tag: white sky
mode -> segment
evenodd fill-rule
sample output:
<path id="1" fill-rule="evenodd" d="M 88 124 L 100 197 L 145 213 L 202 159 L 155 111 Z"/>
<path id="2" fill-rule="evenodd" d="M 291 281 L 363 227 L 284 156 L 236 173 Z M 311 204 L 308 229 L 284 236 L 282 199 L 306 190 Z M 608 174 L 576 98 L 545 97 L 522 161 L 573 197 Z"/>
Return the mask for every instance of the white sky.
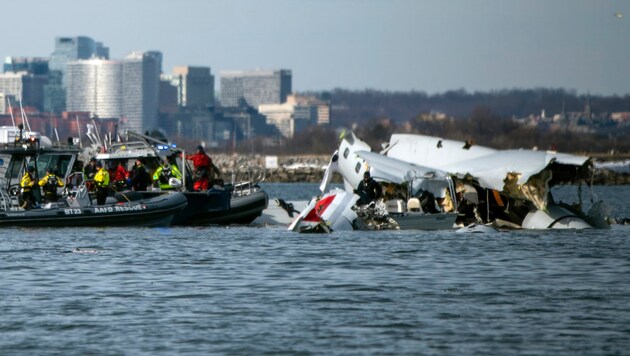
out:
<path id="1" fill-rule="evenodd" d="M 415 90 L 433 93 L 462 89 L 469 91 L 540 87 L 574 89 L 581 93 L 630 95 L 630 0 L 260 0 L 100 0 L 34 0 L 26 3 L 14 1 L 2 5 L 3 38 L 0 42 L 0 56 L 49 56 L 54 49 L 54 37 L 86 35 L 109 46 L 111 58 L 121 58 L 133 50 L 160 50 L 164 56 L 163 70 L 168 73 L 176 65 L 208 65 L 217 79 L 221 70 L 264 69 L 292 69 L 294 91 L 327 90 L 336 88 L 402 91 Z"/>

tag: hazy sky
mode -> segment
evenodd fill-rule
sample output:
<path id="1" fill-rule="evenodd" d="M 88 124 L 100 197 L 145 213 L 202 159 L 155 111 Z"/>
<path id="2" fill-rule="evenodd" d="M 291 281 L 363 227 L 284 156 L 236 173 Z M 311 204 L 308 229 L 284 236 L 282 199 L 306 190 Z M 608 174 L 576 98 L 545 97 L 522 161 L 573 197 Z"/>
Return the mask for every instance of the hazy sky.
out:
<path id="1" fill-rule="evenodd" d="M 111 58 L 122 58 L 132 50 L 160 50 L 164 56 L 163 70 L 168 73 L 176 65 L 197 65 L 210 67 L 218 82 L 220 71 L 261 68 L 266 69 L 286 68 L 293 70 L 293 87 L 294 91 L 325 90 L 336 88 L 402 91 L 415 90 L 431 93 L 460 89 L 468 91 L 541 87 L 575 89 L 578 93 L 630 95 L 630 0 L 278 0 L 175 0 L 115 0 L 97 1 L 75 0 L 34 0 L 26 3 L 14 1 L 2 5 L 3 38 L 0 42 L 0 56 L 49 56 L 53 50 L 55 36 L 88 36 L 109 46 Z"/>

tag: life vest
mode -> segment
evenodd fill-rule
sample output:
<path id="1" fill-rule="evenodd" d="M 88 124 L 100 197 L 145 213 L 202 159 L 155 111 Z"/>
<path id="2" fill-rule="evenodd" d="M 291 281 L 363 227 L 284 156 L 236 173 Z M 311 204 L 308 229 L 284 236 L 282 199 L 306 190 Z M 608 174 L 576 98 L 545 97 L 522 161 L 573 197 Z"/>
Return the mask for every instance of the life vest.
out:
<path id="1" fill-rule="evenodd" d="M 53 174 L 47 176 L 46 182 L 44 186 L 43 187 L 44 191 L 49 192 L 56 192 L 56 189 L 59 185 L 59 181 L 58 177 Z"/>
<path id="2" fill-rule="evenodd" d="M 23 192 L 29 192 L 33 186 L 35 182 L 34 182 L 30 173 L 26 173 L 22 178 L 20 183 L 20 187 L 22 187 Z"/>
<path id="3" fill-rule="evenodd" d="M 170 167 L 162 167 L 162 169 L 160 173 L 160 178 L 159 178 L 161 183 L 168 183 L 169 177 L 170 179 L 173 175 L 172 170 Z"/>
<path id="4" fill-rule="evenodd" d="M 110 181 L 109 174 L 106 169 L 100 169 L 96 174 L 94 177 L 94 181 L 99 188 L 104 188 L 108 186 Z"/>
<path id="5" fill-rule="evenodd" d="M 208 169 L 212 166 L 212 161 L 209 156 L 208 156 L 204 153 L 195 153 L 195 154 L 188 156 L 187 159 L 192 161 L 195 168 L 196 169 L 204 169 L 202 168 Z"/>

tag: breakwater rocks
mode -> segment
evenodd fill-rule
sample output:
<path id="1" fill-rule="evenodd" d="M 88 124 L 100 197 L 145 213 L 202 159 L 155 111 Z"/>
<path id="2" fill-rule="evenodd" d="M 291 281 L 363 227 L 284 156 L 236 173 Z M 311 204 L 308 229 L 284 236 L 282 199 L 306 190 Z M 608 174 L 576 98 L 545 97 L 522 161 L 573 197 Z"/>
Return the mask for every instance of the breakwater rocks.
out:
<path id="1" fill-rule="evenodd" d="M 239 172 L 239 174 L 249 174 L 254 176 L 259 173 L 264 174 L 265 182 L 296 183 L 318 183 L 322 180 L 325 169 L 328 164 L 330 159 L 330 155 L 275 156 L 253 155 L 233 155 L 215 154 L 211 156 L 215 165 L 219 167 L 222 172 Z M 340 176 L 336 174 L 333 178 L 333 183 L 341 183 L 342 181 Z"/>
<path id="2" fill-rule="evenodd" d="M 211 154 L 213 161 L 224 173 L 231 172 L 240 172 L 254 175 L 258 172 L 265 175 L 265 182 L 300 183 L 318 183 L 322 180 L 324 171 L 330 159 L 329 155 L 272 156 L 258 155 L 239 155 Z M 598 185 L 626 185 L 630 184 L 630 173 L 616 170 L 600 168 L 594 170 L 593 179 L 593 184 Z M 341 178 L 337 173 L 333 177 L 333 183 L 342 183 Z"/>
<path id="3" fill-rule="evenodd" d="M 625 172 L 619 172 L 611 170 L 605 169 L 595 169 L 593 177 L 593 185 L 630 185 L 630 174 Z"/>

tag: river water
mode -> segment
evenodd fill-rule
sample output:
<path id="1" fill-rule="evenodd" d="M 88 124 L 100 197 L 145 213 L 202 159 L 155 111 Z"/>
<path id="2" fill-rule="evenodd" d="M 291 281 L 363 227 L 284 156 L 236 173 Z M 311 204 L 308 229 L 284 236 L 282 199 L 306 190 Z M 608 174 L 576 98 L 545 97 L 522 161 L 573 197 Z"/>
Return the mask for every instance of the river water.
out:
<path id="1" fill-rule="evenodd" d="M 0 237 L 0 355 L 61 355 L 288 354 L 628 354 L 630 343 L 630 227 L 616 225 L 610 230 L 570 231 L 513 231 L 490 235 L 414 231 L 338 232 L 328 235 L 300 235 L 279 227 L 133 228 L 4 229 Z M 595 187 L 599 197 L 610 202 L 620 216 L 629 217 L 630 187 Z M 266 184 L 271 196 L 304 200 L 315 193 L 316 185 Z"/>

